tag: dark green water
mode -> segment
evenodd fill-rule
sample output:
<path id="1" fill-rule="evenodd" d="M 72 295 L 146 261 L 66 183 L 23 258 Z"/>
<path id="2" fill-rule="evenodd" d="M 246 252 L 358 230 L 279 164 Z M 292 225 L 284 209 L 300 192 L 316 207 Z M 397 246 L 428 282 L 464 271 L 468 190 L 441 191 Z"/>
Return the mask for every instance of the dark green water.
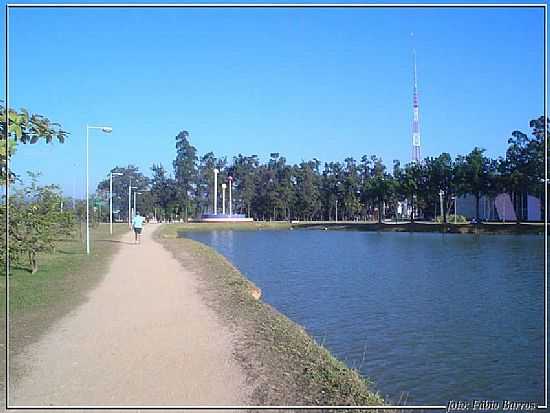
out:
<path id="1" fill-rule="evenodd" d="M 211 246 L 224 255 L 263 290 L 263 299 L 303 327 L 350 366 L 359 368 L 364 375 L 373 379 L 380 393 L 396 402 L 404 391 L 408 394 L 408 404 L 443 404 L 452 399 L 511 399 L 543 401 L 544 387 L 544 290 L 543 238 L 539 236 L 492 236 L 324 231 L 217 231 L 205 233 L 189 233 L 185 235 Z"/>

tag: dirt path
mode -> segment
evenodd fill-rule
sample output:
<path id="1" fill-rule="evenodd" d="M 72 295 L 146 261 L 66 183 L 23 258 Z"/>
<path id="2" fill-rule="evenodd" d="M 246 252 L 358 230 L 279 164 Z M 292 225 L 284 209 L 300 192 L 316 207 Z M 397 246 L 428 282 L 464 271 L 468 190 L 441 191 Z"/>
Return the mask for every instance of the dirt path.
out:
<path id="1" fill-rule="evenodd" d="M 114 258 L 108 274 L 98 287 L 91 292 L 88 301 L 55 324 L 41 340 L 29 346 L 24 352 L 10 360 L 10 367 L 23 372 L 21 379 L 10 383 L 10 406 L 48 405 L 65 406 L 146 405 L 150 406 L 201 405 L 246 405 L 248 400 L 244 374 L 232 355 L 232 336 L 200 298 L 197 292 L 197 280 L 150 236 L 155 227 L 151 225 L 145 228 L 141 245 L 133 245 L 129 234 L 120 239 L 124 244 Z"/>

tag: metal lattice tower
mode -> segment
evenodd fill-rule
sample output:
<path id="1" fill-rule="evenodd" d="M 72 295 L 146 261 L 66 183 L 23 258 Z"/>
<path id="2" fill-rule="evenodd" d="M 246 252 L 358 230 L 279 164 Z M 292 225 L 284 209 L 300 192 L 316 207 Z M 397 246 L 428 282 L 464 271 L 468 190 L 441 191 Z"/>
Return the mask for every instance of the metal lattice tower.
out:
<path id="1" fill-rule="evenodd" d="M 413 94 L 413 110 L 412 133 L 412 162 L 421 162 L 420 145 L 420 138 L 419 115 L 419 104 L 417 82 L 416 59 L 416 53 L 414 49 L 413 52 L 414 79 Z"/>

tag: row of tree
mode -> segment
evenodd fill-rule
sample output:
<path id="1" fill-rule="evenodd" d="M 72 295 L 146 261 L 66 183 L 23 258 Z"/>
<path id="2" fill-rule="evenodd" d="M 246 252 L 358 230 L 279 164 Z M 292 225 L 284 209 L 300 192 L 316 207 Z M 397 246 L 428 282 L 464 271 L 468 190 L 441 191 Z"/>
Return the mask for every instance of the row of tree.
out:
<path id="1" fill-rule="evenodd" d="M 484 149 L 475 147 L 470 153 L 452 158 L 448 153 L 426 158 L 421 162 L 402 165 L 396 160 L 389 169 L 378 156 L 364 156 L 359 160 L 350 157 L 341 162 L 328 162 L 323 165 L 316 159 L 291 165 L 278 153 L 272 153 L 267 163 L 261 163 L 257 155 L 246 156 L 239 154 L 229 162 L 226 157 L 217 157 L 211 152 L 199 157 L 197 150 L 190 142 L 188 131 L 182 131 L 176 137 L 176 157 L 173 163 L 173 174 L 169 174 L 162 164 L 153 164 L 151 178 L 146 177 L 133 166 L 115 168 L 111 171 L 125 174 L 115 180 L 115 201 L 121 217 L 128 217 L 127 201 L 129 186 L 136 186 L 138 190 L 149 190 L 139 195 L 137 205 L 140 212 L 157 216 L 161 219 L 181 218 L 185 220 L 197 217 L 206 212 L 212 212 L 213 188 L 213 169 L 219 169 L 218 182 L 226 182 L 230 176 L 233 180 L 233 211 L 261 220 L 345 220 L 382 219 L 396 216 L 400 205 L 405 205 L 410 219 L 420 216 L 426 219 L 435 218 L 441 198 L 444 204 L 442 221 L 447 222 L 447 212 L 451 209 L 453 197 L 472 194 L 476 201 L 476 218 L 480 213 L 480 200 L 482 196 L 494 197 L 501 192 L 510 194 L 514 203 L 518 219 L 522 219 L 523 203 L 527 193 L 542 196 L 544 188 L 544 117 L 530 121 L 531 135 L 514 130 L 509 139 L 505 157 L 493 159 L 487 156 Z M 98 186 L 98 194 L 108 194 L 109 180 L 105 179 Z"/>
<path id="2" fill-rule="evenodd" d="M 411 221 L 417 216 L 433 219 L 440 198 L 444 204 L 442 221 L 446 221 L 453 197 L 470 194 L 476 198 L 476 215 L 479 219 L 479 205 L 481 196 L 493 197 L 502 192 L 511 194 L 519 220 L 526 193 L 542 196 L 544 189 L 544 141 L 545 119 L 541 117 L 530 122 L 531 135 L 514 130 L 509 139 L 505 157 L 494 159 L 487 157 L 483 149 L 475 148 L 467 155 L 460 155 L 453 159 L 446 153 L 403 166 L 395 160 L 390 170 L 377 156 L 363 156 L 359 161 L 351 157 L 341 162 L 328 162 L 323 165 L 316 159 L 291 165 L 278 153 L 272 153 L 267 163 L 261 163 L 257 155 L 246 156 L 239 154 L 229 162 L 226 157 L 218 158 L 211 152 L 199 157 L 196 148 L 190 143 L 188 131 L 181 131 L 176 138 L 176 157 L 172 164 L 173 174 L 168 172 L 161 163 L 152 165 L 152 178 L 143 175 L 136 166 L 117 167 L 110 171 L 124 174 L 113 180 L 115 216 L 122 221 L 128 218 L 129 191 L 139 194 L 136 199 L 139 211 L 165 220 L 193 218 L 210 211 L 213 199 L 213 170 L 219 169 L 219 183 L 233 177 L 233 210 L 261 220 L 299 219 L 304 220 L 356 220 L 391 217 L 397 214 L 398 206 L 406 203 Z M 76 224 L 86 217 L 85 201 L 64 198 L 57 186 L 39 186 L 31 173 L 31 183 L 10 195 L 9 255 L 13 262 L 28 260 L 33 272 L 38 269 L 37 256 L 40 252 L 55 249 L 55 239 L 76 235 Z M 19 144 L 33 144 L 41 140 L 64 142 L 68 134 L 59 125 L 40 115 L 11 109 L 6 112 L 0 102 L 0 178 L 15 183 L 19 178 L 8 169 L 9 160 Z M 90 205 L 92 225 L 109 219 L 109 180 L 105 179 L 99 185 Z M 0 232 L 6 233 L 6 202 L 5 195 L 0 210 Z M 6 260 L 6 238 L 2 237 L 0 243 L 0 262 Z"/>

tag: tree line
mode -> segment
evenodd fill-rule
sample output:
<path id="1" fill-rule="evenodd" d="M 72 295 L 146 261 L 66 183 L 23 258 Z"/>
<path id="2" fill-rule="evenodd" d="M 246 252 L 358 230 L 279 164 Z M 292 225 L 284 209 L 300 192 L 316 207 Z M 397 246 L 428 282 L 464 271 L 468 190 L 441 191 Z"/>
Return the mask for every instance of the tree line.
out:
<path id="1" fill-rule="evenodd" d="M 257 155 L 236 155 L 229 162 L 227 157 L 216 157 L 212 151 L 199 157 L 187 131 L 180 132 L 176 137 L 176 153 L 171 173 L 161 164 L 152 164 L 152 177 L 145 176 L 136 166 L 116 167 L 109 172 L 124 173 L 113 180 L 115 216 L 120 221 L 128 218 L 128 196 L 130 189 L 136 194 L 137 209 L 144 214 L 157 216 L 161 220 L 198 218 L 202 213 L 212 212 L 213 196 L 213 170 L 219 169 L 218 184 L 233 178 L 233 211 L 245 214 L 257 220 L 381 220 L 396 216 L 399 205 L 406 203 L 410 221 L 420 217 L 427 219 L 435 218 L 440 200 L 444 203 L 442 221 L 446 222 L 454 197 L 470 194 L 476 198 L 476 216 L 479 220 L 480 200 L 483 195 L 492 198 L 501 193 L 510 193 L 519 220 L 524 218 L 522 205 L 527 194 L 543 197 L 544 189 L 544 116 L 529 121 L 530 135 L 514 130 L 509 138 L 505 156 L 494 159 L 487 156 L 484 149 L 475 147 L 470 153 L 452 158 L 448 153 L 426 158 L 421 162 L 402 165 L 396 160 L 389 169 L 379 157 L 363 155 L 359 160 L 349 157 L 342 161 L 322 163 L 316 159 L 290 164 L 278 153 L 272 153 L 268 161 L 263 164 Z M 31 182 L 10 194 L 10 229 L 6 231 L 6 195 L 0 208 L 0 232 L 9 233 L 9 238 L 0 237 L 0 263 L 5 264 L 7 240 L 10 244 L 10 260 L 14 263 L 27 261 L 33 273 L 37 271 L 39 253 L 55 250 L 55 240 L 77 236 L 78 226 L 86 217 L 85 201 L 64 197 L 59 187 L 54 185 L 41 186 L 37 184 L 37 174 L 29 174 Z M 7 167 L 19 144 L 31 144 L 56 140 L 63 143 L 69 134 L 58 124 L 41 115 L 4 108 L 0 101 L 0 179 L 12 183 L 23 181 Z M 90 203 L 91 226 L 109 221 L 109 178 L 101 181 Z"/>
<path id="2" fill-rule="evenodd" d="M 414 221 L 415 217 L 430 219 L 437 218 L 441 199 L 444 206 L 441 220 L 446 223 L 448 212 L 452 210 L 453 199 L 470 193 L 475 199 L 477 220 L 480 216 L 480 201 L 483 195 L 493 199 L 500 193 L 510 194 L 519 221 L 525 218 L 524 201 L 528 193 L 542 198 L 544 190 L 544 116 L 529 122 L 530 134 L 514 131 L 507 141 L 506 156 L 495 159 L 488 157 L 484 149 L 476 147 L 466 155 L 458 155 L 454 159 L 447 153 L 425 158 L 421 163 L 412 162 L 402 165 L 397 159 L 388 167 L 380 157 L 364 155 L 359 160 L 349 157 L 343 160 L 321 163 L 317 158 L 290 165 L 281 153 L 271 153 L 269 161 L 262 163 L 257 155 L 236 155 L 230 161 L 225 157 L 216 157 L 212 151 L 200 156 L 197 150 L 191 143 L 189 132 L 184 130 L 175 137 L 176 156 L 172 164 L 172 174 L 161 164 L 152 165 L 152 178 L 146 177 L 133 166 L 113 168 L 112 172 L 123 172 L 123 176 L 117 179 L 117 204 L 122 215 L 127 217 L 127 193 L 132 180 L 139 189 L 148 190 L 138 197 L 138 210 L 143 213 L 156 216 L 161 219 L 191 219 L 212 211 L 213 197 L 213 169 L 219 169 L 218 184 L 233 178 L 233 211 L 260 220 L 379 220 L 396 217 L 400 205 L 407 205 L 408 220 Z M 109 182 L 107 178 L 98 185 L 99 194 L 108 191 Z M 221 190 L 218 189 L 218 205 L 221 205 Z"/>

